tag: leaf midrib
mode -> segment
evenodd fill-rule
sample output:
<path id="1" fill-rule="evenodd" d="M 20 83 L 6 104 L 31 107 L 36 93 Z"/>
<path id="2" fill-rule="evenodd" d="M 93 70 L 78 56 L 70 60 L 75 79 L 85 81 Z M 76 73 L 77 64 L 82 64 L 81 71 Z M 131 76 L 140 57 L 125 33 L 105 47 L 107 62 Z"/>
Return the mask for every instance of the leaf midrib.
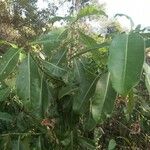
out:
<path id="1" fill-rule="evenodd" d="M 28 89 L 29 96 L 29 100 L 31 103 L 31 91 L 30 93 L 31 89 L 31 81 L 30 77 L 31 79 L 30 66 L 30 54 L 28 52 L 28 73 L 29 80 L 28 83 L 29 81 L 28 86 L 29 91 Z"/>
<path id="2" fill-rule="evenodd" d="M 128 50 L 129 36 L 128 34 L 126 38 L 126 44 L 125 55 L 125 59 L 124 63 L 125 61 L 124 66 L 123 73 L 122 77 L 123 75 L 123 82 L 122 80 L 123 83 L 123 87 L 121 88 L 125 87 L 124 84 L 125 84 L 126 72 L 126 68 L 127 60 Z M 122 91 L 125 91 L 125 89 L 122 89 Z"/>

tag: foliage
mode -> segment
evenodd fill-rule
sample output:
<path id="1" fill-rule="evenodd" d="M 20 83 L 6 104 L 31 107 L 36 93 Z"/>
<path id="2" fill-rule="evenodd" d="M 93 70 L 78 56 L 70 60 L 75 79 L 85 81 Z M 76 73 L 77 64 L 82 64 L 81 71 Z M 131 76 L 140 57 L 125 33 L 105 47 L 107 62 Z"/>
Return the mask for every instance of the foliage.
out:
<path id="1" fill-rule="evenodd" d="M 149 82 L 149 68 L 144 59 L 144 54 L 145 50 L 148 46 L 147 42 L 149 39 L 143 30 L 135 28 L 128 33 L 114 33 L 109 35 L 109 38 L 104 38 L 101 40 L 97 40 L 92 36 L 85 33 L 83 29 L 78 26 L 79 21 L 84 17 L 97 14 L 105 15 L 104 11 L 96 10 L 96 6 L 84 6 L 79 12 L 71 21 L 67 27 L 51 31 L 50 33 L 39 36 L 34 41 L 29 43 L 29 49 L 12 44 L 10 48 L 0 58 L 0 148 L 5 150 L 14 149 L 40 150 L 63 149 L 69 150 L 78 149 L 87 149 L 91 150 L 100 149 L 113 149 L 118 148 L 139 149 L 146 149 L 149 144 L 148 136 L 149 132 L 149 105 L 147 100 L 150 87 Z M 138 144 L 136 139 L 138 135 L 142 136 Z M 1 42 L 1 45 L 8 44 L 8 42 Z"/>

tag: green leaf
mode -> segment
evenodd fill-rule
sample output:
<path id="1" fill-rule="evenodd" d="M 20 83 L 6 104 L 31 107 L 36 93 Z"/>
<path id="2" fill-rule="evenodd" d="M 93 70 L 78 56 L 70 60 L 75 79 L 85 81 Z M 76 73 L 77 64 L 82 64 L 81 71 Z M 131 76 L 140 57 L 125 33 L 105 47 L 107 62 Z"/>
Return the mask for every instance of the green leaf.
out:
<path id="1" fill-rule="evenodd" d="M 92 131 L 96 127 L 97 124 L 97 122 L 93 119 L 92 113 L 90 111 L 89 114 L 86 116 L 86 119 L 84 123 L 84 129 L 88 131 Z M 90 105 L 90 109 L 92 109 Z M 91 110 L 90 110 L 91 111 Z"/>
<path id="2" fill-rule="evenodd" d="M 18 136 L 18 140 L 12 140 L 12 150 L 20 150 L 20 138 L 22 137 Z"/>
<path id="3" fill-rule="evenodd" d="M 19 55 L 20 49 L 14 48 L 10 48 L 2 57 L 1 59 L 0 57 L 0 80 L 2 80 L 6 78 L 7 78 L 7 77 L 13 70 L 16 66 L 16 63 L 17 65 L 19 59 Z"/>
<path id="4" fill-rule="evenodd" d="M 111 78 L 112 84 L 114 88 L 118 93 L 123 95 L 125 96 L 131 89 L 133 87 L 139 82 L 142 70 L 144 59 L 144 53 L 145 47 L 143 38 L 137 33 L 133 33 L 127 34 L 123 33 L 125 34 L 119 34 L 113 39 L 111 44 L 110 47 L 110 51 L 108 63 L 108 67 L 111 75 Z"/>
<path id="5" fill-rule="evenodd" d="M 98 61 L 101 65 L 102 58 L 101 57 L 103 56 L 100 50 L 100 48 L 103 48 L 110 45 L 106 42 L 98 44 L 93 38 L 88 35 L 84 34 L 83 32 L 79 31 L 80 39 L 80 41 L 87 47 L 85 48 L 86 50 L 82 52 L 80 52 L 80 54 L 84 54 L 84 52 L 91 52 L 93 60 L 97 63 Z"/>
<path id="6" fill-rule="evenodd" d="M 30 144 L 31 140 L 31 137 L 26 137 L 28 136 L 24 137 L 24 138 L 25 139 L 21 140 L 20 145 L 20 149 L 23 150 L 31 150 Z"/>
<path id="7" fill-rule="evenodd" d="M 94 150 L 96 149 L 95 145 L 93 141 L 87 138 L 81 137 L 79 137 L 79 143 L 80 145 L 83 149 Z"/>
<path id="8" fill-rule="evenodd" d="M 85 113 L 83 112 L 87 111 L 87 108 L 90 101 L 89 100 L 93 95 L 95 90 L 95 86 L 98 79 L 98 76 L 96 76 L 86 69 L 82 62 L 79 60 L 74 60 L 74 72 L 77 84 L 79 84 L 79 89 L 75 96 L 74 95 L 73 110 L 76 112 L 81 113 Z"/>
<path id="9" fill-rule="evenodd" d="M 7 121 L 8 122 L 12 122 L 13 118 L 11 115 L 5 112 L 0 112 L 0 120 Z"/>
<path id="10" fill-rule="evenodd" d="M 98 45 L 96 41 L 91 37 L 87 35 L 80 31 L 79 30 L 80 39 L 82 42 L 83 43 L 88 47 L 91 48 L 89 47 L 93 48 L 91 47 L 96 46 Z"/>
<path id="11" fill-rule="evenodd" d="M 0 89 L 0 101 L 3 101 L 9 96 L 10 92 L 10 88 L 6 87 L 8 88 Z"/>
<path id="12" fill-rule="evenodd" d="M 114 150 L 116 146 L 117 145 L 115 140 L 113 139 L 112 139 L 109 141 L 108 150 Z"/>
<path id="13" fill-rule="evenodd" d="M 78 89 L 78 88 L 73 86 L 67 85 L 69 86 L 63 87 L 59 90 L 58 98 L 60 99 L 64 97 L 65 96 L 69 95 L 73 95 Z"/>
<path id="14" fill-rule="evenodd" d="M 19 74 L 17 76 L 16 87 L 17 85 L 17 93 L 18 95 L 21 99 L 26 109 L 30 110 L 31 111 L 37 116 L 39 117 L 40 112 L 41 108 L 41 78 L 39 73 L 38 68 L 35 62 L 31 56 L 29 52 L 26 58 L 22 63 L 19 68 Z"/>
<path id="15" fill-rule="evenodd" d="M 47 61 L 43 61 L 42 64 L 46 73 L 55 78 L 58 77 L 56 78 L 60 78 L 65 75 L 63 74 L 66 74 L 68 72 L 66 70 L 58 66 Z"/>
<path id="16" fill-rule="evenodd" d="M 50 62 L 53 64 L 60 66 L 60 67 L 67 63 L 66 54 L 67 54 L 67 50 L 65 48 L 61 48 L 63 49 L 60 49 L 53 54 L 52 57 L 52 58 Z"/>
<path id="17" fill-rule="evenodd" d="M 92 15 L 102 15 L 107 16 L 103 10 L 102 9 L 95 6 L 90 5 L 88 6 L 87 6 L 80 10 L 78 14 L 77 15 L 77 20 L 82 18 L 85 17 Z"/>
<path id="18" fill-rule="evenodd" d="M 59 29 L 52 31 L 47 34 L 45 34 L 41 36 L 34 42 L 31 44 L 41 44 L 43 47 L 43 51 L 46 53 L 47 57 L 48 55 L 49 57 L 52 52 L 53 51 L 57 49 L 62 43 L 62 41 L 66 39 L 68 35 L 68 31 L 67 29 L 65 30 L 61 29 L 57 30 Z"/>
<path id="19" fill-rule="evenodd" d="M 148 48 L 150 47 L 150 39 L 146 39 L 145 42 L 145 47 Z"/>
<path id="20" fill-rule="evenodd" d="M 112 113 L 114 107 L 114 103 L 116 98 L 116 93 L 113 89 L 111 85 L 110 78 L 110 74 L 108 73 L 109 74 L 104 74 L 99 80 L 97 83 L 96 88 L 95 94 L 94 95 L 92 99 L 92 107 L 91 105 L 93 119 L 98 123 L 100 121 L 104 118 L 105 118 Z"/>
<path id="21" fill-rule="evenodd" d="M 44 118 L 48 110 L 50 99 L 49 92 L 49 88 L 46 82 L 46 78 L 45 80 L 43 73 L 41 76 L 41 82 L 40 86 L 41 84 L 40 90 L 40 94 L 39 101 L 40 113 L 39 111 L 40 117 L 41 115 L 43 119 Z"/>

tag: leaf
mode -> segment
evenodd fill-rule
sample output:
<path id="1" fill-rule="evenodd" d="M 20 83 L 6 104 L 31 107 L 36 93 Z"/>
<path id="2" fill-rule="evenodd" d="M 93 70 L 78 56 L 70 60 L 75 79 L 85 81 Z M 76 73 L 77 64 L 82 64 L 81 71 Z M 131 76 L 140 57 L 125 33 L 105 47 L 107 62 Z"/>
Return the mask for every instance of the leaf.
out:
<path id="1" fill-rule="evenodd" d="M 110 74 L 108 73 L 106 74 L 104 74 L 98 81 L 96 87 L 95 93 L 92 99 L 92 107 L 91 105 L 92 112 L 92 116 L 96 123 L 97 123 L 103 119 L 105 118 L 112 113 L 114 107 L 114 103 L 116 98 L 116 93 L 113 89 L 111 85 L 110 78 Z"/>
<path id="2" fill-rule="evenodd" d="M 133 33 L 127 34 L 123 33 L 125 34 L 119 34 L 113 39 L 111 44 L 110 46 L 110 50 L 108 62 L 108 66 L 111 76 L 111 78 L 112 84 L 115 90 L 120 94 L 124 96 L 127 95 L 127 94 L 131 89 L 133 87 L 139 82 L 142 70 L 144 59 L 144 53 L 145 47 L 143 38 L 137 33 Z"/>
<path id="3" fill-rule="evenodd" d="M 85 34 L 80 31 L 79 30 L 80 40 L 86 47 L 86 50 L 82 52 L 79 53 L 81 54 L 83 53 L 84 55 L 84 52 L 91 52 L 93 60 L 96 62 L 100 61 L 98 62 L 101 64 L 100 60 L 101 61 L 102 61 L 101 57 L 103 56 L 101 53 L 100 48 L 103 48 L 110 45 L 106 42 L 98 44 L 93 38 L 88 35 Z"/>
<path id="4" fill-rule="evenodd" d="M 76 80 L 76 83 L 79 84 L 79 89 L 75 96 L 74 94 L 73 110 L 76 112 L 81 113 L 85 113 L 83 112 L 87 111 L 87 107 L 90 101 L 89 100 L 93 95 L 95 90 L 95 86 L 98 79 L 98 76 L 96 76 L 90 72 L 86 69 L 85 68 L 81 61 L 79 60 L 74 60 L 74 72 Z"/>
<path id="5" fill-rule="evenodd" d="M 96 149 L 95 145 L 93 141 L 87 138 L 81 137 L 79 137 L 79 142 L 81 147 L 85 149 L 91 150 L 95 150 Z"/>
<path id="6" fill-rule="evenodd" d="M 44 68 L 44 69 L 47 73 L 48 74 L 53 77 L 56 78 L 57 77 L 58 78 L 62 78 L 60 77 L 65 76 L 63 75 L 67 73 L 67 71 L 66 70 L 58 66 L 47 61 L 43 61 L 42 64 Z"/>
<path id="7" fill-rule="evenodd" d="M 8 88 L 0 89 L 0 101 L 3 101 L 9 96 L 10 92 L 10 88 L 6 87 Z"/>
<path id="8" fill-rule="evenodd" d="M 86 46 L 90 48 L 91 47 L 92 49 L 93 46 L 97 46 L 98 45 L 96 41 L 91 37 L 87 35 L 80 31 L 79 30 L 80 39 Z"/>
<path id="9" fill-rule="evenodd" d="M 52 56 L 51 63 L 57 65 L 61 67 L 62 66 L 64 66 L 62 65 L 67 63 L 67 61 L 66 57 L 67 51 L 65 48 L 61 48 L 63 49 L 60 49 L 53 54 Z"/>
<path id="10" fill-rule="evenodd" d="M 23 150 L 31 150 L 30 144 L 31 140 L 31 137 L 27 136 L 26 137 L 25 136 L 23 140 L 21 140 L 20 145 L 20 149 Z"/>
<path id="11" fill-rule="evenodd" d="M 115 140 L 113 139 L 112 139 L 109 141 L 108 150 L 114 150 L 116 146 L 117 145 Z"/>
<path id="12" fill-rule="evenodd" d="M 37 116 L 39 117 L 41 108 L 41 78 L 39 73 L 38 68 L 30 53 L 29 52 L 26 58 L 22 63 L 19 68 L 19 74 L 17 76 L 16 87 L 17 85 L 17 94 L 21 99 L 26 109 L 30 110 L 32 112 Z"/>
<path id="13" fill-rule="evenodd" d="M 0 112 L 0 120 L 7 121 L 8 122 L 12 122 L 13 118 L 11 115 L 5 112 Z"/>
<path id="14" fill-rule="evenodd" d="M 150 66 L 146 63 L 145 62 L 143 67 L 145 72 L 145 84 L 147 89 L 150 95 Z"/>
<path id="15" fill-rule="evenodd" d="M 40 117 L 41 115 L 43 119 L 44 118 L 48 110 L 49 104 L 51 97 L 49 95 L 49 90 L 48 86 L 46 82 L 46 80 L 43 74 L 41 76 L 41 82 L 40 86 L 41 84 L 40 90 L 40 94 L 39 101 L 40 113 L 39 111 L 40 115 Z"/>
<path id="16" fill-rule="evenodd" d="M 84 124 L 84 129 L 88 131 L 91 131 L 96 127 L 97 123 L 93 118 L 92 114 L 93 113 L 89 112 L 88 116 L 87 116 L 85 121 Z M 90 105 L 90 107 L 91 107 L 91 106 Z M 90 109 L 90 111 L 91 111 L 91 110 Z"/>
<path id="17" fill-rule="evenodd" d="M 87 6 L 80 10 L 78 14 L 77 15 L 77 20 L 82 18 L 85 17 L 92 15 L 102 15 L 107 16 L 103 10 L 102 9 L 95 6 L 90 5 L 88 6 Z"/>
<path id="18" fill-rule="evenodd" d="M 58 30 L 59 29 L 52 31 L 47 34 L 45 34 L 41 36 L 34 42 L 31 44 L 39 44 L 43 45 L 43 51 L 47 54 L 45 55 L 50 56 L 51 52 L 57 49 L 62 43 L 62 41 L 66 39 L 68 35 L 68 31 L 67 29 L 65 30 L 60 29 Z"/>
<path id="19" fill-rule="evenodd" d="M 145 47 L 148 48 L 150 47 L 150 39 L 146 39 L 145 42 Z"/>
<path id="20" fill-rule="evenodd" d="M 20 150 L 20 138 L 22 137 L 18 136 L 18 140 L 12 140 L 12 150 Z"/>
<path id="21" fill-rule="evenodd" d="M 19 59 L 19 55 L 20 49 L 14 48 L 10 48 L 2 57 L 1 59 L 0 57 L 0 80 L 2 80 L 6 78 L 7 78 L 7 77 L 13 70 L 16 66 L 16 63 L 17 65 Z"/>
<path id="22" fill-rule="evenodd" d="M 99 44 L 98 44 L 89 48 L 87 48 L 83 51 L 79 53 L 72 57 L 73 58 L 77 57 L 84 54 L 88 52 L 91 52 L 93 54 L 95 53 L 94 49 L 95 50 L 106 47 L 110 44 L 106 42 L 100 44 Z"/>
<path id="23" fill-rule="evenodd" d="M 63 87 L 59 90 L 58 98 L 60 99 L 64 97 L 64 96 L 71 95 L 78 90 L 78 88 L 73 86 L 67 85 L 69 86 Z"/>

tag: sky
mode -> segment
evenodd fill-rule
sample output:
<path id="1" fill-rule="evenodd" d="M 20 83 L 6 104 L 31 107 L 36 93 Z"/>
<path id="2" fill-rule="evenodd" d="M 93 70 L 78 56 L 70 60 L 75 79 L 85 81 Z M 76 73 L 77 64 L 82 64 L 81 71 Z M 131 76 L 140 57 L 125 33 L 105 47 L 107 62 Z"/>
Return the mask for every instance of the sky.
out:
<path id="1" fill-rule="evenodd" d="M 141 24 L 143 28 L 144 27 L 150 26 L 150 0 L 98 0 L 100 4 L 105 4 L 106 13 L 107 13 L 110 18 L 112 18 L 115 14 L 119 13 L 121 14 L 125 14 L 131 17 L 135 24 L 136 25 Z M 118 20 L 124 27 L 129 28 L 130 26 L 129 20 L 128 20 L 124 17 L 119 17 Z M 39 0 L 38 2 L 38 6 L 42 8 L 46 7 L 46 3 L 42 2 L 45 0 Z M 53 0 L 56 1 L 57 3 L 57 0 Z"/>
<path id="2" fill-rule="evenodd" d="M 150 26 L 150 0 L 99 0 L 99 3 L 105 3 L 106 5 L 105 4 L 106 11 L 109 17 L 113 17 L 114 15 L 118 13 L 125 14 L 131 17 L 135 25 L 141 24 L 143 28 L 144 27 Z M 123 17 L 124 18 L 119 19 L 122 25 L 129 27 L 129 21 Z"/>

